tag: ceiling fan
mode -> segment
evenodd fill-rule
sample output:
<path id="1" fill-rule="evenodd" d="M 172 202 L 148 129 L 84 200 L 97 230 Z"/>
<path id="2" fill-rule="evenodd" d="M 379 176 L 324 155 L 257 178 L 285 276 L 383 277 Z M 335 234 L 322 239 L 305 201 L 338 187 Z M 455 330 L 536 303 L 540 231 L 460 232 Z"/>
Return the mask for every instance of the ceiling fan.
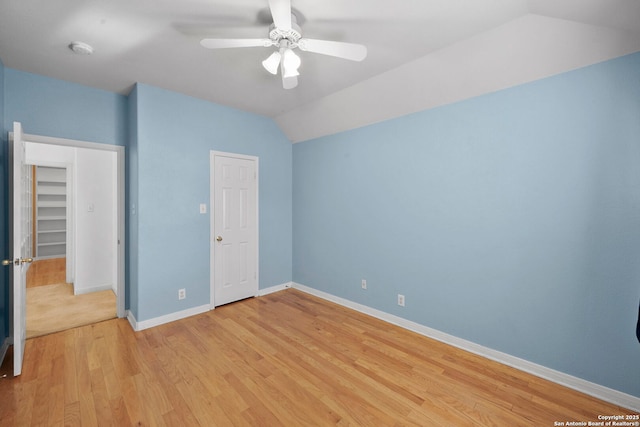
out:
<path id="1" fill-rule="evenodd" d="M 354 61 L 362 61 L 367 55 L 367 49 L 364 45 L 350 43 L 303 38 L 301 30 L 296 21 L 296 17 L 291 10 L 291 0 L 269 0 L 269 7 L 274 22 L 269 29 L 269 38 L 259 39 L 220 39 L 208 38 L 202 39 L 200 43 L 203 47 L 213 49 L 251 47 L 277 47 L 277 50 L 262 62 L 264 68 L 272 74 L 276 75 L 280 69 L 284 89 L 291 89 L 297 86 L 299 73 L 298 69 L 301 63 L 299 56 L 295 54 L 294 49 L 327 55 Z"/>

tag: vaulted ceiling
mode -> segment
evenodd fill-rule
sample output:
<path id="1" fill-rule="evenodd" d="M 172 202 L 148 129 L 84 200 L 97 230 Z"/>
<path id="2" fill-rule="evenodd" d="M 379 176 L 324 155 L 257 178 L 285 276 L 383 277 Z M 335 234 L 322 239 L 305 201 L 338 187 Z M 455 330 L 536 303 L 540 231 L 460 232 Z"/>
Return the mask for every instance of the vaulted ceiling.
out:
<path id="1" fill-rule="evenodd" d="M 366 44 L 369 56 L 360 63 L 307 52 L 299 52 L 302 61 L 298 88 L 284 90 L 280 78 L 267 73 L 260 64 L 275 48 L 205 49 L 198 44 L 201 38 L 267 38 L 270 19 L 268 0 L 1 0 L 0 5 L 0 58 L 5 66 L 127 95 L 137 81 L 273 118 L 292 142 L 307 140 L 527 82 L 640 50 L 640 0 L 325 0 L 291 0 L 304 37 Z M 82 41 L 94 47 L 94 54 L 87 56 L 73 54 L 68 46 L 71 41 Z"/>

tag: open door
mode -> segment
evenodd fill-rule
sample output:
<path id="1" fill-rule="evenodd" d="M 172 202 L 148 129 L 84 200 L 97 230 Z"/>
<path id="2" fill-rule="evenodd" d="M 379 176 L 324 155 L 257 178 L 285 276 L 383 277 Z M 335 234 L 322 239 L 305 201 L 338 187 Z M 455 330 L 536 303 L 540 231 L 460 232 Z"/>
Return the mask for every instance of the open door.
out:
<path id="1" fill-rule="evenodd" d="M 14 376 L 21 375 L 26 336 L 26 272 L 32 260 L 31 255 L 31 246 L 28 222 L 31 214 L 31 200 L 29 196 L 31 189 L 29 167 L 24 164 L 24 143 L 22 135 L 22 128 L 20 123 L 14 122 L 13 134 L 9 141 L 10 173 L 9 191 L 10 209 L 10 236 L 12 252 L 11 259 L 2 261 L 4 265 L 11 266 L 12 296 L 12 310 L 11 323 L 13 346 Z"/>

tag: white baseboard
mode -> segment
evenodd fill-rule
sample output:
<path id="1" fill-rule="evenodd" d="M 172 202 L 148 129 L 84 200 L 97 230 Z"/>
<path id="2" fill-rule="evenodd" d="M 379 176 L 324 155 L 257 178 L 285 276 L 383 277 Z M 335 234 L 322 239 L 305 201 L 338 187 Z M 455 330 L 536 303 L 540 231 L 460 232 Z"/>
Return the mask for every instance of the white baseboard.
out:
<path id="1" fill-rule="evenodd" d="M 164 324 L 199 314 L 206 312 L 210 310 L 210 304 L 200 306 L 187 309 L 150 319 L 138 322 L 133 314 L 130 310 L 127 313 L 127 318 L 134 331 L 139 331 Z"/>
<path id="2" fill-rule="evenodd" d="M 293 286 L 293 282 L 288 282 L 283 284 L 269 287 L 263 289 L 259 289 L 258 293 L 256 296 L 260 297 L 263 296 L 280 291 L 285 289 L 290 288 Z"/>
<path id="3" fill-rule="evenodd" d="M 130 324 L 135 331 L 139 331 L 188 317 L 206 312 L 212 309 L 211 305 L 207 304 L 192 308 L 147 320 L 138 322 L 133 314 L 130 310 L 127 309 L 126 316 Z M 292 287 L 292 282 L 288 282 L 283 284 L 270 287 L 259 290 L 257 295 L 258 297 L 266 295 Z"/>
<path id="4" fill-rule="evenodd" d="M 100 291 L 109 290 L 113 290 L 113 284 L 102 284 L 104 285 L 99 285 L 86 288 L 79 288 L 74 285 L 74 295 L 79 295 L 91 293 Z"/>
<path id="5" fill-rule="evenodd" d="M 136 331 L 137 325 L 137 321 L 131 310 L 126 310 L 126 317 L 130 324 L 133 330 Z"/>
<path id="6" fill-rule="evenodd" d="M 640 398 L 558 371 L 528 361 L 448 334 L 379 310 L 357 303 L 293 282 L 292 287 L 299 290 L 352 309 L 439 341 L 487 358 L 578 391 L 625 408 L 640 412 Z"/>

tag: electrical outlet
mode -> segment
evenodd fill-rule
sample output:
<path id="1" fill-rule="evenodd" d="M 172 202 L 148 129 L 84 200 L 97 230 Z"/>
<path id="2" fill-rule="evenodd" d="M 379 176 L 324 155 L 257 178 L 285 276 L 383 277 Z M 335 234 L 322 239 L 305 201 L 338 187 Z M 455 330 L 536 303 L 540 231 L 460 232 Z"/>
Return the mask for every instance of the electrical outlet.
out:
<path id="1" fill-rule="evenodd" d="M 178 294 L 178 299 L 181 300 L 185 299 L 186 297 L 186 289 L 182 288 L 184 289 L 179 289 Z"/>
<path id="2" fill-rule="evenodd" d="M 398 294 L 397 297 L 397 304 L 404 307 L 405 305 L 405 296 L 401 294 Z"/>
<path id="3" fill-rule="evenodd" d="M 361 284 L 361 288 L 363 289 L 367 289 L 367 284 L 366 279 L 362 279 Z"/>

